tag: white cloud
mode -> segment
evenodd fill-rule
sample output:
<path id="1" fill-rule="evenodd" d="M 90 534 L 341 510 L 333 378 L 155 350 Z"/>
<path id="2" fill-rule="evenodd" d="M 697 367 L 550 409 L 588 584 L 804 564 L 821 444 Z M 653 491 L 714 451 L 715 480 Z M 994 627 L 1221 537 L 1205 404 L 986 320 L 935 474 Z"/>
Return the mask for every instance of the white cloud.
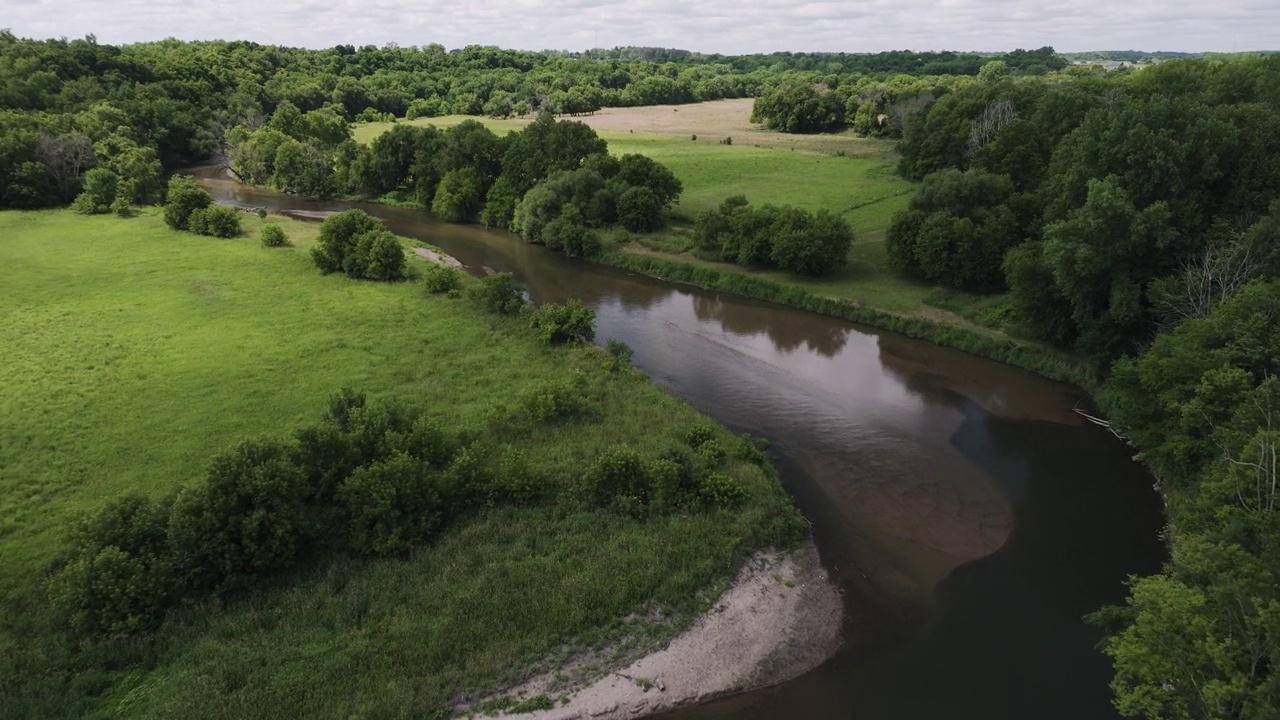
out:
<path id="1" fill-rule="evenodd" d="M 1026 0 L 869 0 L 860 3 L 745 0 L 482 0 L 288 0 L 272 3 L 255 0 L 0 0 L 0 25 L 23 37 L 79 37 L 93 33 L 101 42 L 122 43 L 176 37 L 182 39 L 232 39 L 317 48 L 339 44 L 422 45 L 435 42 L 453 48 L 476 44 L 525 49 L 580 49 L 631 45 L 673 47 L 706 52 L 747 53 L 779 51 L 1004 50 L 1052 45 L 1059 50 L 1126 49 L 1197 51 L 1277 49 L 1280 5 L 1269 0 L 1225 0 L 1208 7 L 1202 0 L 1043 3 Z"/>

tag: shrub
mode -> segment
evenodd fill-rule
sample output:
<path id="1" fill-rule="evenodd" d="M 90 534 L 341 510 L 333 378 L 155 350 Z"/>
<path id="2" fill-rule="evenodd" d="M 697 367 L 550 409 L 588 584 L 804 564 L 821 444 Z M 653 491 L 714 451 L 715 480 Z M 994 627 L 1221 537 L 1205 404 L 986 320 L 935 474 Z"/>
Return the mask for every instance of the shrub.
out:
<path id="1" fill-rule="evenodd" d="M 223 238 L 236 237 L 242 233 L 240 214 L 234 208 L 218 205 L 212 205 L 205 208 L 200 208 L 193 210 L 188 219 L 188 230 L 198 234 Z"/>
<path id="2" fill-rule="evenodd" d="M 177 593 L 173 562 L 167 541 L 168 503 L 157 504 L 139 494 L 127 494 L 110 502 L 100 510 L 76 522 L 71 529 L 71 559 L 50 583 L 49 594 L 54 606 L 66 617 L 74 632 L 111 637 L 131 634 L 155 627 Z"/>
<path id="3" fill-rule="evenodd" d="M 534 310 L 530 315 L 530 323 L 543 341 L 549 344 L 556 344 L 574 341 L 581 342 L 591 342 L 594 338 L 595 311 L 576 299 L 571 299 L 562 305 L 548 303 Z"/>
<path id="4" fill-rule="evenodd" d="M 518 312 L 525 303 L 523 287 L 517 283 L 511 273 L 497 273 L 482 279 L 467 289 L 468 296 L 482 307 L 490 311 L 506 314 Z"/>
<path id="5" fill-rule="evenodd" d="M 427 465 L 421 460 L 402 454 L 388 460 L 360 468 L 342 482 L 337 491 L 337 497 L 347 517 L 349 544 L 357 552 L 369 554 L 384 554 L 406 550 L 413 542 L 426 536 L 443 522 L 443 516 L 440 498 Z"/>
<path id="6" fill-rule="evenodd" d="M 116 198 L 119 179 L 115 173 L 107 169 L 96 167 L 87 171 L 83 177 L 83 191 L 73 200 L 72 209 L 79 213 L 86 214 L 103 214 L 111 211 L 112 205 Z"/>
<path id="7" fill-rule="evenodd" d="M 700 444 L 696 449 L 695 453 L 700 466 L 706 471 L 717 469 L 722 466 L 728 453 L 717 439 L 708 439 Z"/>
<path id="8" fill-rule="evenodd" d="M 736 507 L 746 500 L 748 496 L 747 490 L 727 475 L 717 472 L 713 472 L 703 476 L 699 489 L 699 497 L 702 503 L 708 506 Z"/>
<path id="9" fill-rule="evenodd" d="M 214 203 L 211 195 L 199 185 L 192 176 L 176 175 L 169 182 L 164 211 L 165 222 L 172 228 L 180 230 L 187 230 L 190 216 L 194 210 L 208 207 Z"/>
<path id="10" fill-rule="evenodd" d="M 441 293 L 446 293 L 459 287 L 461 282 L 461 272 L 455 268 L 436 263 L 432 263 L 425 268 L 422 273 L 423 282 L 428 292 L 436 294 Z"/>
<path id="11" fill-rule="evenodd" d="M 598 506 L 609 506 L 628 511 L 647 505 L 651 487 L 649 468 L 636 450 L 625 446 L 614 446 L 602 453 L 584 475 L 584 484 L 589 495 Z"/>
<path id="12" fill-rule="evenodd" d="M 284 230 L 279 225 L 269 224 L 263 227 L 261 233 L 261 242 L 264 247 L 285 247 L 291 244 Z"/>
<path id="13" fill-rule="evenodd" d="M 237 586 L 256 573 L 287 566 L 294 558 L 308 534 L 303 506 L 306 478 L 284 445 L 266 441 L 247 441 L 214 460 L 203 483 L 187 487 L 178 494 L 170 514 L 168 536 L 180 577 L 193 589 L 223 591 Z"/>
<path id="14" fill-rule="evenodd" d="M 525 420 L 536 424 L 583 417 L 591 410 L 591 402 L 584 391 L 585 377 L 579 374 L 564 380 L 539 383 L 521 395 L 518 401 L 519 411 Z"/>
<path id="15" fill-rule="evenodd" d="M 383 228 L 360 235 L 353 255 L 348 257 L 344 265 L 348 275 L 352 277 L 383 281 L 397 281 L 405 278 L 405 259 L 404 250 L 396 236 Z"/>
<path id="16" fill-rule="evenodd" d="M 80 633 L 116 637 L 137 633 L 157 626 L 173 592 L 173 570 L 167 556 L 135 556 L 113 545 L 107 545 L 94 554 L 87 554 L 71 561 L 50 584 L 49 593 L 54 606 L 66 615 L 73 630 Z"/>
<path id="17" fill-rule="evenodd" d="M 685 440 L 688 445 L 695 450 L 707 442 L 716 438 L 719 434 L 717 427 L 713 424 L 706 421 L 702 421 L 697 423 L 690 427 L 685 436 Z"/>

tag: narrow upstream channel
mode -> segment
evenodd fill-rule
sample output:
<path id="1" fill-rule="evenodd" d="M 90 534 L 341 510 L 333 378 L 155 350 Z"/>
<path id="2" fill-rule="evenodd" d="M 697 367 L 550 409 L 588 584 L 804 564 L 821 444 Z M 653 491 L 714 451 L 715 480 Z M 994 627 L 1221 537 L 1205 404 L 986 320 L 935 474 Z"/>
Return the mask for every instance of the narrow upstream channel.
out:
<path id="1" fill-rule="evenodd" d="M 578 298 L 596 308 L 598 339 L 621 338 L 635 350 L 635 364 L 665 388 L 727 426 L 770 439 L 787 488 L 811 523 L 825 564 L 833 571 L 845 594 L 845 647 L 833 660 L 795 681 L 670 714 L 681 719 L 971 718 L 985 720 L 1116 718 L 1109 701 L 1109 661 L 1093 648 L 1101 636 L 1080 617 L 1104 604 L 1121 601 L 1125 576 L 1155 571 L 1161 558 L 1159 505 L 1149 475 L 1129 458 L 1133 451 L 1104 430 L 1081 422 L 1070 410 L 1081 397 L 1080 390 L 963 353 L 835 319 L 653 279 L 567 258 L 506 233 L 440 222 L 421 211 L 355 203 L 312 201 L 234 183 L 207 169 L 201 182 L 222 202 L 286 211 L 366 209 L 398 234 L 425 240 L 453 255 L 471 272 L 512 271 L 539 303 Z"/>

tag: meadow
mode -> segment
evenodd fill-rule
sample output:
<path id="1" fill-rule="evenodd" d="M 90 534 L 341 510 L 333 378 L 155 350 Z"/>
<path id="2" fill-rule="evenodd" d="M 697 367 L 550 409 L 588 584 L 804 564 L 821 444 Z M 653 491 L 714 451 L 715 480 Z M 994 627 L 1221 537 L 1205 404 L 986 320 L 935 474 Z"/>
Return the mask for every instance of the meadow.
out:
<path id="1" fill-rule="evenodd" d="M 588 463 L 614 444 L 628 444 L 649 455 L 678 442 L 703 417 L 632 370 L 610 370 L 598 348 L 540 344 L 522 319 L 488 314 L 465 300 L 427 294 L 419 282 L 381 284 L 319 274 L 308 255 L 318 226 L 282 218 L 245 217 L 246 236 L 221 240 L 172 231 L 150 210 L 132 220 L 59 211 L 0 213 L 0 281 L 5 303 L 0 330 L 6 361 L 0 368 L 0 689 L 0 715 L 18 717 L 430 717 L 462 698 L 486 692 L 582 646 L 641 647 L 671 633 L 709 601 L 749 551 L 793 537 L 799 520 L 770 468 L 731 458 L 724 470 L 750 491 L 745 505 L 635 519 L 582 503 L 573 492 Z M 450 428 L 479 425 L 550 382 L 577 376 L 594 403 L 588 418 L 533 427 L 521 441 L 531 465 L 559 491 L 539 505 L 478 510 L 435 540 L 404 555 L 374 560 L 343 556 L 311 559 L 240 594 L 185 604 L 144 637 L 88 641 L 70 634 L 44 594 L 45 580 L 62 556 L 67 528 L 80 515 L 131 489 L 160 498 L 201 477 L 211 458 L 247 437 L 283 437 L 324 414 L 330 396 L 345 387 L 422 407 Z M 265 249 L 256 239 L 263 222 L 282 225 L 294 243 L 291 248 Z"/>

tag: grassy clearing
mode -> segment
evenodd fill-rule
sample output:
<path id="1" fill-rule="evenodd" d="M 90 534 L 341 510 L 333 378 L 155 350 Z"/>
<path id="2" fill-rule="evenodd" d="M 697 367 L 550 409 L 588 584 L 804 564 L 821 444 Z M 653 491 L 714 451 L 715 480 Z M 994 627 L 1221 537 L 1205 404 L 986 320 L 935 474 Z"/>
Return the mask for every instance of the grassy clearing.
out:
<path id="1" fill-rule="evenodd" d="M 263 220 L 246 216 L 247 237 L 223 241 L 170 231 L 153 210 L 133 221 L 60 212 L 0 213 L 0 283 L 7 303 L 0 330 L 7 363 L 0 367 L 0 707 L 17 716 L 254 717 L 427 716 L 465 694 L 482 693 L 514 679 L 561 648 L 626 637 L 620 618 L 661 609 L 673 614 L 665 633 L 700 607 L 699 593 L 728 578 L 744 553 L 779 536 L 777 520 L 795 517 L 774 476 L 748 463 L 733 460 L 726 470 L 751 491 L 745 507 L 633 521 L 563 498 L 542 506 L 480 512 L 404 559 L 316 562 L 223 604 L 211 601 L 183 608 L 150 638 L 81 646 L 61 633 L 41 591 L 71 518 L 128 489 L 160 496 L 199 476 L 210 458 L 247 436 L 280 436 L 322 415 L 329 395 L 344 386 L 419 403 L 452 427 L 477 422 L 543 382 L 580 371 L 600 401 L 594 419 L 532 430 L 524 447 L 532 464 L 567 489 L 603 449 L 626 442 L 649 454 L 676 441 L 701 416 L 633 371 L 610 373 L 596 348 L 550 347 L 534 342 L 521 320 L 484 314 L 465 301 L 427 295 L 417 283 L 377 284 L 318 274 L 307 254 L 317 226 L 274 217 L 264 221 L 284 225 L 295 247 L 267 250 L 256 241 Z"/>

